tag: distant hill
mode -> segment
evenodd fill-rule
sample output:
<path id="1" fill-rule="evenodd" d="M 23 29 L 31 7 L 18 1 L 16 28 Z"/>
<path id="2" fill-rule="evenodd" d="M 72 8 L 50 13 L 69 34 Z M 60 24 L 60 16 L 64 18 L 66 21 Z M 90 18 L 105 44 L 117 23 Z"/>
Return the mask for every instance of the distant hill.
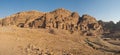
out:
<path id="1" fill-rule="evenodd" d="M 102 26 L 104 31 L 104 35 L 106 35 L 103 37 L 108 37 L 116 39 L 114 38 L 120 38 L 120 21 L 115 24 L 113 21 L 107 22 L 102 21 L 100 20 L 99 22 Z"/>
<path id="2" fill-rule="evenodd" d="M 106 22 L 101 20 L 97 21 L 101 24 L 105 31 L 106 30 L 110 30 L 108 31 L 113 32 L 120 31 L 120 21 L 115 24 L 113 21 Z"/>

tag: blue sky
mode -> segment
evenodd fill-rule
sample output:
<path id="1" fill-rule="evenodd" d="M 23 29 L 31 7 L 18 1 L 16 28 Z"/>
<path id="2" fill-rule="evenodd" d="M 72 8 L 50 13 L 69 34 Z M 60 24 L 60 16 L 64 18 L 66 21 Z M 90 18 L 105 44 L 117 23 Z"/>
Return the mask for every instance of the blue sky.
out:
<path id="1" fill-rule="evenodd" d="M 83 14 L 88 14 L 94 17 L 99 20 L 100 19 L 105 21 L 109 21 L 111 20 L 116 22 L 120 20 L 120 10 L 119 12 L 120 8 L 120 0 L 0 0 L 0 18 L 2 18 L 6 16 L 8 16 L 15 13 L 22 11 L 34 10 L 43 11 L 41 12 L 46 12 L 53 11 L 55 9 L 59 8 L 63 8 L 67 9 L 71 11 L 75 11 L 79 13 L 81 17 Z"/>

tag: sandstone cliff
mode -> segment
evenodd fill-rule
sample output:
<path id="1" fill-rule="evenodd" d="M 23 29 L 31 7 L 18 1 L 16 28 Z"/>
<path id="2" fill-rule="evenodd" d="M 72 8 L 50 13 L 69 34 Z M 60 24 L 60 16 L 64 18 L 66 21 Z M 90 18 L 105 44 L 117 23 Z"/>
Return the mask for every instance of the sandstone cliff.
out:
<path id="1" fill-rule="evenodd" d="M 101 34 L 102 32 L 102 27 L 97 21 L 95 18 L 89 15 L 83 15 L 81 18 L 77 12 L 72 12 L 68 10 L 62 9 L 64 8 L 60 8 L 58 9 L 57 9 L 51 12 L 45 12 L 47 13 L 36 11 L 32 11 L 20 12 L 13 15 L 7 17 L 1 20 L 0 24 L 2 25 L 0 26 L 6 26 L 13 25 L 24 28 L 52 28 L 61 29 L 68 30 L 72 33 L 75 31 L 77 31 L 83 34 L 84 35 L 92 36 L 93 35 Z"/>

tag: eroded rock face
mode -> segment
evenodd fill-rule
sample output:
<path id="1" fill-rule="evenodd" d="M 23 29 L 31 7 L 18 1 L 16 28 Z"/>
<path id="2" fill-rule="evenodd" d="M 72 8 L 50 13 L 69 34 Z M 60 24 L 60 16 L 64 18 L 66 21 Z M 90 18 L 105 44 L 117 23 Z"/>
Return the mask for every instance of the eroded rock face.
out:
<path id="1" fill-rule="evenodd" d="M 70 30 L 74 30 L 74 29 L 77 25 L 79 17 L 79 14 L 75 12 L 73 12 L 73 13 L 69 11 L 62 8 L 60 9 L 58 9 L 52 12 L 46 13 L 42 16 L 36 19 L 31 22 L 30 21 L 28 25 L 29 27 L 38 28 L 54 28 L 61 29 Z"/>
<path id="2" fill-rule="evenodd" d="M 64 8 L 60 8 L 55 10 L 54 11 L 45 13 L 36 11 L 30 11 L 24 12 L 20 12 L 11 16 L 4 18 L 1 23 L 3 27 L 4 26 L 11 25 L 15 25 L 19 27 L 30 28 L 54 28 L 68 30 L 73 32 L 74 31 L 79 31 L 85 34 L 86 35 L 97 35 L 95 34 L 96 32 L 100 33 L 102 29 L 101 25 L 97 22 L 95 18 L 88 15 L 83 15 L 81 18 L 77 12 L 71 12 L 68 10 L 62 9 Z"/>
<path id="3" fill-rule="evenodd" d="M 99 24 L 95 18 L 89 15 L 84 15 L 78 20 L 80 20 L 78 24 L 78 30 L 82 31 L 84 35 L 92 36 L 93 35 L 97 35 L 101 33 L 102 33 L 103 29 L 102 31 L 102 26 Z"/>
<path id="4" fill-rule="evenodd" d="M 0 18 L 0 28 L 2 25 L 2 18 Z"/>
<path id="5" fill-rule="evenodd" d="M 18 25 L 19 27 L 19 23 L 21 25 L 22 24 L 26 24 L 32 21 L 33 21 L 33 20 L 38 18 L 44 14 L 43 12 L 33 11 L 28 11 L 26 12 L 20 12 L 16 14 L 14 14 L 3 19 L 2 22 L 3 26 L 14 25 Z"/>

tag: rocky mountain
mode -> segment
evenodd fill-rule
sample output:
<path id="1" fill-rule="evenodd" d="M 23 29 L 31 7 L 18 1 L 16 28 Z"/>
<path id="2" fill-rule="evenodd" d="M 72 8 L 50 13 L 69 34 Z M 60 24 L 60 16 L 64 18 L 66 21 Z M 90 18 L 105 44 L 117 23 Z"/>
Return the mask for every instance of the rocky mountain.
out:
<path id="1" fill-rule="evenodd" d="M 116 31 L 119 30 L 120 32 L 120 21 L 116 23 L 115 27 Z"/>
<path id="2" fill-rule="evenodd" d="M 101 20 L 99 21 L 98 21 L 102 26 L 103 28 L 105 37 L 114 38 L 114 39 L 119 38 L 120 38 L 120 21 L 115 24 L 113 21 L 105 22 Z"/>
<path id="3" fill-rule="evenodd" d="M 104 32 L 110 32 L 114 29 L 115 23 L 113 21 L 105 22 L 101 20 L 97 21 L 101 24 L 104 30 Z"/>
<path id="4" fill-rule="evenodd" d="M 120 31 L 120 21 L 116 23 L 115 23 L 112 21 L 106 22 L 101 20 L 97 21 L 101 24 L 104 29 L 104 31 L 115 32 Z"/>
<path id="5" fill-rule="evenodd" d="M 63 8 L 58 8 L 60 9 L 57 9 L 51 12 L 45 12 L 33 11 L 19 12 L 10 16 L 7 17 L 1 20 L 0 24 L 2 25 L 0 26 L 5 26 L 14 25 L 18 27 L 25 28 L 53 28 L 67 30 L 71 32 L 72 33 L 76 31 L 77 31 L 84 35 L 90 36 L 97 35 L 102 33 L 102 27 L 95 18 L 89 15 L 82 15 L 82 16 L 81 18 L 77 12 L 72 12 Z"/>

